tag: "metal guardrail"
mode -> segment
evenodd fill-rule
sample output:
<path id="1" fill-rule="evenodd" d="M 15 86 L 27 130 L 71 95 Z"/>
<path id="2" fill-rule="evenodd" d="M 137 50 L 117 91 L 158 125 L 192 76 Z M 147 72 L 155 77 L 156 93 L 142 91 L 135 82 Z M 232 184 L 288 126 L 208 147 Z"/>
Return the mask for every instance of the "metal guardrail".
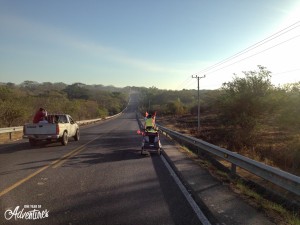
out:
<path id="1" fill-rule="evenodd" d="M 17 126 L 19 127 L 14 127 L 0 128 L 0 134 L 3 133 L 10 133 L 14 132 L 21 131 L 23 130 L 23 126 Z"/>
<path id="2" fill-rule="evenodd" d="M 98 119 L 88 120 L 76 121 L 77 124 L 82 125 L 92 123 L 94 123 L 102 120 L 102 118 L 100 118 Z"/>
<path id="3" fill-rule="evenodd" d="M 103 118 L 99 118 L 97 119 L 88 120 L 76 121 L 79 125 L 90 124 L 88 123 L 93 123 L 103 120 Z M 119 113 L 115 115 L 107 117 L 104 118 L 106 121 L 106 119 L 110 119 L 120 115 L 121 114 L 123 114 L 121 113 L 123 112 Z"/>
<path id="4" fill-rule="evenodd" d="M 173 131 L 160 125 L 157 125 L 160 131 L 165 133 L 170 136 L 186 142 L 195 146 L 203 150 L 221 158 L 231 163 L 232 163 L 233 167 L 238 166 L 262 178 L 279 186 L 284 189 L 289 191 L 295 194 L 300 195 L 300 177 L 270 166 L 264 164 L 238 154 L 211 144 L 196 138 L 185 135 L 175 131 Z"/>
<path id="5" fill-rule="evenodd" d="M 10 134 L 10 138 L 11 140 L 11 135 L 12 133 L 21 131 L 23 130 L 23 126 L 20 126 L 16 127 L 12 127 L 0 128 L 0 134 L 7 133 L 9 133 Z M 96 119 L 88 120 L 75 121 L 80 125 L 89 124 L 89 123 L 93 123 L 103 120 L 103 119 L 104 118 L 100 118 Z M 122 114 L 122 112 L 112 116 L 106 117 L 104 119 L 110 119 L 115 117 L 121 114 Z"/>

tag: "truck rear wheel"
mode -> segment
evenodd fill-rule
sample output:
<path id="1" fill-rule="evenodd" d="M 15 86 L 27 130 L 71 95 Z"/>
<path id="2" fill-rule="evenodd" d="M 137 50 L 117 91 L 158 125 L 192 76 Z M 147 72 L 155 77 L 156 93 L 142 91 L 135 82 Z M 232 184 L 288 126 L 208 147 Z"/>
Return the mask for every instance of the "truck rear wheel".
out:
<path id="1" fill-rule="evenodd" d="M 68 136 L 66 130 L 63 134 L 62 138 L 61 139 L 62 146 L 63 144 L 64 146 L 67 145 L 68 141 Z"/>
<path id="2" fill-rule="evenodd" d="M 75 141 L 79 141 L 80 137 L 80 134 L 78 128 L 75 135 L 74 134 L 74 139 Z"/>

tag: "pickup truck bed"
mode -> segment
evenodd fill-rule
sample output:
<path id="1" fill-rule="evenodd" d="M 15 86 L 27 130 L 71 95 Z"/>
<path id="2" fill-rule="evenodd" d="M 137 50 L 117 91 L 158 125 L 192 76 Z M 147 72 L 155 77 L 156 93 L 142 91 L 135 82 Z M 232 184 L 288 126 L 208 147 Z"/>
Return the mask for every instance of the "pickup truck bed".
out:
<path id="1" fill-rule="evenodd" d="M 51 114 L 47 116 L 46 121 L 41 121 L 38 123 L 28 123 L 24 125 L 23 132 L 23 138 L 28 138 L 31 145 L 35 145 L 39 141 L 45 141 L 43 140 L 52 141 L 60 141 L 63 145 L 67 145 L 69 137 L 73 137 L 75 141 L 79 141 L 79 125 L 74 121 L 70 115 L 66 114 Z"/>

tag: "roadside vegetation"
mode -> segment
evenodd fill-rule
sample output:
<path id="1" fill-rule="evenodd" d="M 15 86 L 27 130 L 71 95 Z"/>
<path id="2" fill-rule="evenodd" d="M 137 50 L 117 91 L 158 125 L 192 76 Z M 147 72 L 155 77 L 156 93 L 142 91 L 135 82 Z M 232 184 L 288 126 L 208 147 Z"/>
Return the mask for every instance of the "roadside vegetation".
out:
<path id="1" fill-rule="evenodd" d="M 282 169 L 300 177 L 300 103 L 300 82 L 277 86 L 272 85 L 270 80 L 272 73 L 262 66 L 258 66 L 258 70 L 243 72 L 240 76 L 234 75 L 231 81 L 227 82 L 218 90 L 200 90 L 200 106 L 201 111 L 200 118 L 200 133 L 197 128 L 198 99 L 197 90 L 160 90 L 154 87 L 141 90 L 140 113 L 157 112 L 157 122 L 162 125 L 186 134 L 193 136 L 261 162 Z M 285 204 L 275 203 L 271 197 L 265 197 L 266 193 L 260 193 L 254 188 L 243 183 L 243 179 L 232 179 L 220 171 L 202 160 L 197 158 L 197 162 L 207 167 L 212 174 L 229 185 L 231 189 L 239 194 L 252 205 L 258 209 L 263 211 L 278 224 L 300 225 L 299 213 L 297 209 L 287 209 Z M 260 179 L 241 169 L 237 168 L 239 175 L 244 178 L 266 185 Z M 297 202 L 299 198 L 294 198 L 285 193 L 281 195 Z M 270 184 L 269 188 L 274 191 L 278 189 Z"/>
<path id="2" fill-rule="evenodd" d="M 277 87 L 271 84 L 270 79 L 272 74 L 264 66 L 259 66 L 256 71 L 243 72 L 242 76 L 238 76 L 234 74 L 232 80 L 223 84 L 222 88 L 215 90 L 200 90 L 200 113 L 201 128 L 199 133 L 197 130 L 197 115 L 198 109 L 197 90 L 182 90 L 178 91 L 170 90 L 160 90 L 154 87 L 141 90 L 141 99 L 140 112 L 157 112 L 157 121 L 162 124 L 197 137 L 214 144 L 239 153 L 272 166 L 278 167 L 293 174 L 300 175 L 300 136 L 299 132 L 300 128 L 300 82 Z"/>
<path id="3" fill-rule="evenodd" d="M 43 106 L 49 113 L 66 113 L 71 115 L 76 120 L 94 119 L 116 114 L 122 111 L 127 106 L 129 95 L 130 87 L 122 88 L 117 88 L 112 86 L 94 85 L 87 85 L 80 83 L 76 83 L 69 85 L 62 83 L 51 83 L 49 82 L 39 83 L 32 81 L 25 81 L 18 85 L 11 83 L 0 83 L 0 127 L 20 126 L 27 122 L 31 122 L 36 110 Z"/>
<path id="4" fill-rule="evenodd" d="M 69 85 L 62 83 L 39 83 L 32 81 L 25 81 L 19 85 L 11 83 L 0 83 L 0 127 L 20 126 L 26 122 L 31 122 L 37 108 L 44 107 L 50 113 L 68 113 L 76 120 L 81 120 L 98 118 L 116 114 L 122 111 L 127 106 L 130 90 L 137 90 L 140 94 L 140 104 L 139 109 L 141 113 L 149 112 L 150 113 L 157 112 L 157 119 L 158 123 L 176 130 L 182 133 L 186 133 L 232 151 L 300 176 L 300 82 L 277 86 L 272 85 L 270 81 L 272 73 L 262 66 L 255 71 L 242 72 L 242 76 L 234 75 L 231 81 L 225 82 L 219 90 L 200 90 L 201 120 L 201 128 L 199 133 L 197 129 L 197 117 L 198 107 L 197 90 L 161 90 L 154 87 L 148 88 L 139 88 L 133 87 L 117 88 L 112 86 L 94 85 L 87 85 L 80 83 L 76 83 Z M 262 198 L 242 183 L 236 182 L 235 191 L 244 194 L 249 201 L 253 199 L 260 203 L 257 208 L 266 208 L 273 216 L 279 214 L 279 224 L 299 224 L 299 212 L 288 212 L 281 206 Z M 227 179 L 227 175 L 223 175 L 223 179 Z"/>

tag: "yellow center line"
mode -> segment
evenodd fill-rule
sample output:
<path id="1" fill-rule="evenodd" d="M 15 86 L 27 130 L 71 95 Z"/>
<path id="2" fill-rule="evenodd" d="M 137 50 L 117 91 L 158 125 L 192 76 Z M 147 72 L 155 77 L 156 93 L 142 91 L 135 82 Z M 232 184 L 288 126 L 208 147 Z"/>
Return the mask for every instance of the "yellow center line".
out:
<path id="1" fill-rule="evenodd" d="M 4 195 L 17 187 L 30 179 L 43 171 L 49 167 L 51 165 L 46 165 L 35 172 L 31 174 L 25 178 L 19 181 L 7 188 L 0 192 L 0 197 L 2 197 Z"/>
<path id="2" fill-rule="evenodd" d="M 47 165 L 43 167 L 26 177 L 17 182 L 0 192 L 0 197 L 1 197 L 17 187 L 29 180 L 35 176 L 51 166 L 53 166 L 53 168 L 56 168 L 63 163 L 69 158 L 80 152 L 85 149 L 85 146 L 97 139 L 100 137 L 97 137 L 88 142 L 83 145 L 82 145 L 70 152 L 66 154 L 59 159 L 54 161 Z"/>
<path id="3" fill-rule="evenodd" d="M 71 152 L 73 154 L 67 154 L 69 155 L 60 159 L 62 160 L 56 161 L 54 161 L 56 162 L 50 165 L 53 165 L 52 168 L 56 168 L 60 166 L 66 161 L 70 158 L 76 155 L 80 152 L 84 150 L 85 148 L 85 146 L 80 146 L 82 147 L 78 148 Z"/>

